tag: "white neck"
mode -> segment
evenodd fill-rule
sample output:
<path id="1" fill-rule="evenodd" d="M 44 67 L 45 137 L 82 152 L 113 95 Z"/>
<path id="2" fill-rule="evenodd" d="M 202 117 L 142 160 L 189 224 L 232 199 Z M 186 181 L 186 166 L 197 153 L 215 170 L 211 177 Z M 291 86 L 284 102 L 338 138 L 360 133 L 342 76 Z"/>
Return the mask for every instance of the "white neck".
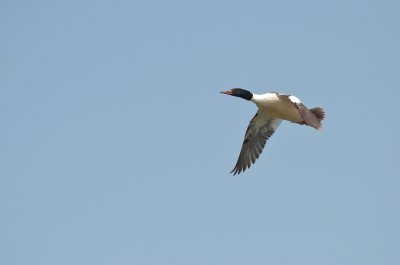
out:
<path id="1" fill-rule="evenodd" d="M 276 101 L 276 97 L 277 98 L 275 93 L 266 93 L 261 95 L 257 94 L 253 94 L 253 96 L 251 100 L 253 102 L 258 106 L 268 106 L 271 102 L 272 101 Z"/>
<path id="2" fill-rule="evenodd" d="M 264 95 L 254 94 L 253 95 L 253 96 L 251 100 L 253 102 L 257 104 L 259 102 L 265 100 L 265 96 Z"/>

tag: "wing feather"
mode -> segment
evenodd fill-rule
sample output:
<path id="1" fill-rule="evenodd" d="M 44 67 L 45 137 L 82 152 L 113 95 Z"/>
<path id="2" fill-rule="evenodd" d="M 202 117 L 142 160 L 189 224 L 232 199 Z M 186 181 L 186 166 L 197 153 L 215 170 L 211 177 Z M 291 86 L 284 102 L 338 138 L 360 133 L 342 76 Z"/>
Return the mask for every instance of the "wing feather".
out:
<path id="1" fill-rule="evenodd" d="M 280 124 L 282 120 L 271 116 L 265 113 L 258 111 L 255 115 L 250 122 L 246 131 L 244 139 L 240 153 L 236 164 L 233 170 L 231 171 L 234 175 L 239 174 L 249 168 L 259 157 L 262 152 L 265 145 L 267 141 L 274 133 Z"/>

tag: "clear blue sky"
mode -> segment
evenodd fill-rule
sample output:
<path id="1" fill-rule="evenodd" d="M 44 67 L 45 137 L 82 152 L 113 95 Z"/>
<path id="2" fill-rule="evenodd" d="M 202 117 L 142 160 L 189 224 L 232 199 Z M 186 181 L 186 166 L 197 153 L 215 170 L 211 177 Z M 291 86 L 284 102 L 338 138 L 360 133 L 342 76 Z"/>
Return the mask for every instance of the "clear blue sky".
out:
<path id="1" fill-rule="evenodd" d="M 77 1 L 17 1 L 3 0 L 0 4 L 0 217 L 0 265 L 11 265 L 165 264 L 178 265 L 245 265 L 272 264 L 279 265 L 400 264 L 400 140 L 399 112 L 400 86 L 400 5 L 398 1 Z M 233 87 L 241 87 L 259 93 L 274 91 L 297 95 L 308 107 L 323 106 L 328 115 L 322 131 L 285 122 L 270 140 L 259 160 L 249 171 L 234 177 L 229 174 L 237 159 L 248 122 L 256 111 L 256 107 L 243 100 L 218 93 Z"/>

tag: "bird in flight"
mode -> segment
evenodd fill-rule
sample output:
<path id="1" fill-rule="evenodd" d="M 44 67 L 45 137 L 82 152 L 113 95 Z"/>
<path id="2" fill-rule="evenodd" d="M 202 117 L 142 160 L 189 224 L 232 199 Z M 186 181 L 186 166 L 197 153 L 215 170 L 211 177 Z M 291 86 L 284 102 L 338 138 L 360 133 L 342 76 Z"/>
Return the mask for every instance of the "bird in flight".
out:
<path id="1" fill-rule="evenodd" d="M 283 120 L 286 120 L 295 123 L 312 127 L 318 130 L 321 128 L 321 122 L 325 117 L 325 113 L 323 109 L 319 107 L 308 109 L 297 97 L 274 92 L 262 94 L 254 94 L 246 90 L 239 88 L 232 88 L 234 89 L 220 92 L 224 94 L 242 98 L 246 100 L 251 101 L 256 104 L 258 108 L 257 112 L 250 122 L 246 131 L 241 150 L 236 164 L 232 171 L 233 175 L 239 174 L 249 168 L 259 157 L 267 141 L 273 134 Z"/>

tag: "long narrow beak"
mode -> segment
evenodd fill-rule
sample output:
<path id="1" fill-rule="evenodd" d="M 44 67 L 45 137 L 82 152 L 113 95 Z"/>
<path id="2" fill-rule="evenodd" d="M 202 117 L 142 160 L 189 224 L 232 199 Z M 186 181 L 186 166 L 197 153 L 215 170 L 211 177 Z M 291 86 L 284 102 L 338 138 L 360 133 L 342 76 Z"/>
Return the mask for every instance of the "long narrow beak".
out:
<path id="1" fill-rule="evenodd" d="M 232 91 L 230 90 L 226 90 L 228 91 L 222 91 L 219 93 L 230 95 L 232 95 Z"/>

